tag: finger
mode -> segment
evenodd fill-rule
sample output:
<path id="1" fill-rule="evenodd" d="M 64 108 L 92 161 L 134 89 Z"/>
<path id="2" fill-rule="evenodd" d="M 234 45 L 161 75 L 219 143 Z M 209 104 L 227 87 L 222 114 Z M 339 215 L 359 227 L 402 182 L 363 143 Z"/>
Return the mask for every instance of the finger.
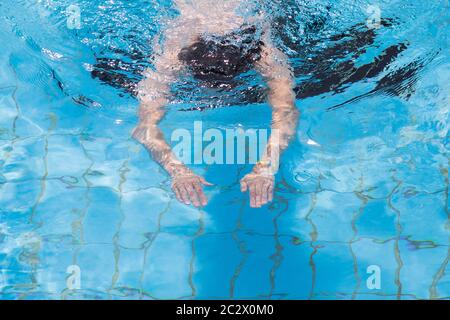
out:
<path id="1" fill-rule="evenodd" d="M 190 204 L 188 191 L 187 190 L 184 185 L 180 185 L 179 188 L 181 195 L 181 197 L 184 203 L 188 205 Z"/>
<path id="2" fill-rule="evenodd" d="M 250 206 L 253 208 L 257 207 L 256 206 L 256 192 L 255 185 L 256 184 L 252 183 L 249 185 L 250 193 Z"/>
<path id="3" fill-rule="evenodd" d="M 200 201 L 199 201 L 197 193 L 195 189 L 194 188 L 193 184 L 187 184 L 186 187 L 187 192 L 188 190 L 189 198 L 191 202 L 195 207 L 199 207 L 200 205 Z"/>
<path id="4" fill-rule="evenodd" d="M 212 186 L 215 185 L 207 181 L 202 177 L 199 178 L 201 183 L 207 186 Z"/>
<path id="5" fill-rule="evenodd" d="M 194 183 L 194 187 L 198 195 L 200 202 L 202 206 L 206 206 L 207 204 L 207 199 L 200 184 L 198 183 Z"/>
<path id="6" fill-rule="evenodd" d="M 273 198 L 274 188 L 274 184 L 272 183 L 274 182 L 270 183 L 268 190 L 268 201 L 271 202 L 272 202 Z"/>
<path id="7" fill-rule="evenodd" d="M 261 204 L 264 205 L 268 202 L 269 183 L 264 183 L 262 187 L 262 193 Z"/>
<path id="8" fill-rule="evenodd" d="M 183 199 L 182 199 L 180 191 L 177 186 L 173 186 L 172 188 L 175 194 L 177 199 L 179 202 L 183 202 Z"/>
<path id="9" fill-rule="evenodd" d="M 240 183 L 241 188 L 241 192 L 246 192 L 248 189 L 248 184 L 243 180 L 241 180 Z"/>
<path id="10" fill-rule="evenodd" d="M 255 187 L 256 189 L 256 197 L 255 201 L 256 203 L 256 207 L 261 207 L 262 201 L 262 182 L 257 182 Z"/>

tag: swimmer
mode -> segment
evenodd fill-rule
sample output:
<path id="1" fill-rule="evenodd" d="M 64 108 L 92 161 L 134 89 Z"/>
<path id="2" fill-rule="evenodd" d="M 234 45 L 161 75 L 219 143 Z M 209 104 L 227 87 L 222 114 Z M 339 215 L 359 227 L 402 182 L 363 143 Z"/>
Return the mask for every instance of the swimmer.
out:
<path id="1" fill-rule="evenodd" d="M 271 43 L 270 28 L 263 13 L 256 11 L 250 18 L 244 13 L 249 11 L 249 2 L 240 0 L 225 0 L 221 1 L 203 0 L 173 0 L 181 14 L 165 30 L 163 48 L 160 53 L 155 55 L 153 63 L 154 68 L 144 71 L 144 79 L 138 84 L 138 97 L 140 101 L 139 122 L 133 133 L 134 138 L 145 146 L 152 156 L 171 176 L 173 191 L 180 202 L 198 207 L 208 205 L 202 186 L 212 186 L 204 178 L 196 174 L 176 158 L 158 126 L 165 114 L 165 106 L 169 103 L 170 85 L 177 80 L 177 75 L 183 70 L 188 70 L 193 76 L 201 81 L 217 81 L 230 80 L 251 68 L 256 69 L 264 78 L 269 89 L 268 101 L 272 109 L 271 130 L 279 132 L 276 139 L 273 134 L 269 139 L 265 155 L 240 182 L 242 192 L 249 192 L 251 207 L 258 208 L 272 201 L 274 189 L 274 174 L 272 168 L 277 161 L 273 155 L 285 149 L 295 133 L 300 113 L 295 106 L 294 79 L 286 56 Z"/>

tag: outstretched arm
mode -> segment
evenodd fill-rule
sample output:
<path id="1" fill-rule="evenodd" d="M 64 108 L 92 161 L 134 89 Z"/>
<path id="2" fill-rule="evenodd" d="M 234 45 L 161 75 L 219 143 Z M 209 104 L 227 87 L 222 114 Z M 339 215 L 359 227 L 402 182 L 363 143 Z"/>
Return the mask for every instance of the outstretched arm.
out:
<path id="1" fill-rule="evenodd" d="M 145 79 L 140 82 L 138 88 L 138 96 L 140 101 L 139 116 L 139 122 L 133 133 L 134 138 L 146 147 L 154 160 L 156 161 L 168 172 L 172 179 L 172 188 L 176 195 L 178 200 L 187 204 L 191 203 L 196 206 L 202 206 L 206 205 L 207 201 L 202 189 L 202 185 L 211 185 L 201 177 L 196 175 L 180 161 L 176 157 L 167 143 L 162 132 L 158 126 L 158 124 L 163 118 L 165 114 L 165 107 L 169 101 L 170 90 L 170 86 L 181 67 L 178 58 L 178 54 L 181 49 L 181 41 L 169 38 L 162 54 L 155 56 L 154 63 L 154 69 L 149 69 L 144 72 Z"/>
<path id="2" fill-rule="evenodd" d="M 269 103 L 272 109 L 271 135 L 268 142 L 266 151 L 263 157 L 255 166 L 252 172 L 244 177 L 241 181 L 241 189 L 243 192 L 250 191 L 250 203 L 251 207 L 260 207 L 273 200 L 274 174 L 278 171 L 280 153 L 285 149 L 296 132 L 299 116 L 299 112 L 295 105 L 294 80 L 287 58 L 281 51 L 270 44 L 270 40 L 267 40 L 262 50 L 262 56 L 256 67 L 265 79 L 269 88 Z"/>

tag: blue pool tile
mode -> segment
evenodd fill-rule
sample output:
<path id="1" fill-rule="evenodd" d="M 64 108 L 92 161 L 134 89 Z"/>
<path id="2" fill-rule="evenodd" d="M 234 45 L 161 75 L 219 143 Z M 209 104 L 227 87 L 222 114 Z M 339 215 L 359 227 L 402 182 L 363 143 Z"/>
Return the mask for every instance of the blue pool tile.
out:
<path id="1" fill-rule="evenodd" d="M 340 295 L 349 296 L 357 289 L 358 281 L 355 272 L 355 262 L 350 249 L 349 245 L 345 244 L 325 243 L 314 243 L 316 250 L 311 259 L 311 264 L 313 267 L 313 273 L 312 277 L 314 282 L 312 292 L 314 296 L 330 295 L 339 299 Z"/>
<path id="2" fill-rule="evenodd" d="M 311 223 L 317 232 L 318 238 L 322 241 L 350 241 L 354 236 L 354 231 L 351 224 L 355 217 L 358 213 L 362 205 L 362 201 L 353 193 L 339 193 L 327 191 L 317 193 L 317 202 L 311 214 L 310 219 Z"/>
<path id="3" fill-rule="evenodd" d="M 85 174 L 88 173 L 88 169 L 91 165 L 91 161 L 86 155 L 83 149 L 79 136 L 52 136 L 48 138 L 48 153 L 47 157 L 48 177 L 51 178 L 55 178 L 63 176 L 72 176 L 80 178 Z"/>
<path id="4" fill-rule="evenodd" d="M 86 190 L 82 188 L 75 188 L 71 187 L 59 180 L 48 180 L 42 186 L 43 192 L 34 210 L 33 214 L 32 221 L 39 224 L 39 233 L 45 236 L 50 235 L 58 235 L 71 234 L 79 229 L 80 220 L 87 204 L 86 195 Z M 64 208 L 60 208 L 61 202 L 65 203 Z"/>
<path id="5" fill-rule="evenodd" d="M 209 223 L 212 215 L 205 211 L 201 211 L 200 209 L 182 204 L 175 200 L 173 200 L 169 203 L 167 203 L 166 207 L 158 213 L 159 223 L 159 230 L 162 232 L 187 236 L 194 237 L 197 233 L 205 231 L 205 225 Z M 167 200 L 169 194 L 165 193 Z M 164 197 L 162 196 L 158 198 Z"/>
<path id="6" fill-rule="evenodd" d="M 235 188 L 224 190 L 213 190 L 208 193 L 209 200 L 208 205 L 204 208 L 206 215 L 205 223 L 204 227 L 206 232 L 222 233 L 231 232 L 239 228 L 244 228 L 241 221 L 243 220 L 245 208 L 248 204 L 244 202 L 240 192 L 236 186 Z"/>
<path id="7" fill-rule="evenodd" d="M 448 274 L 445 273 L 441 274 L 442 270 L 446 265 L 446 260 L 448 266 L 448 246 L 432 247 L 417 249 L 411 248 L 407 241 L 401 241 L 399 248 L 403 265 L 400 275 L 400 280 L 402 284 L 402 292 L 405 294 L 413 294 L 421 299 L 438 298 L 441 296 L 449 296 L 443 291 L 439 291 L 439 285 L 448 281 Z M 427 261 L 426 265 L 423 261 Z"/>
<path id="8" fill-rule="evenodd" d="M 235 236 L 226 232 L 225 234 L 206 234 L 198 238 L 195 242 L 196 255 L 194 267 L 195 271 L 193 280 L 196 291 L 196 298 L 201 299 L 228 299 L 231 294 L 231 284 L 235 277 L 239 271 L 239 266 L 242 261 L 242 254 L 239 249 L 239 244 Z"/>
<path id="9" fill-rule="evenodd" d="M 233 298 L 243 299 L 247 298 L 256 298 L 269 295 L 272 287 L 270 275 L 273 268 L 279 258 L 275 256 L 278 252 L 274 239 L 270 236 L 262 236 L 248 235 L 244 233 L 240 233 L 237 238 L 239 243 L 242 254 L 241 262 L 236 270 L 236 276 L 233 280 Z"/>
<path id="10" fill-rule="evenodd" d="M 24 181 L 28 180 L 32 183 L 39 184 L 37 180 L 42 178 L 45 174 L 45 161 L 44 157 L 45 147 L 45 142 L 43 138 L 28 138 L 30 139 L 20 140 L 11 145 L 11 151 L 4 154 L 4 163 L 2 167 L 2 174 L 6 181 L 15 182 Z"/>
<path id="11" fill-rule="evenodd" d="M 73 264 L 78 266 L 80 268 L 81 284 L 81 290 L 88 290 L 99 291 L 105 293 L 111 288 L 113 276 L 115 271 L 115 260 L 113 246 L 109 244 L 90 244 L 84 246 L 78 251 L 76 253 Z M 96 261 L 96 264 L 91 262 Z"/>
<path id="12" fill-rule="evenodd" d="M 279 215 L 276 219 L 279 234 L 296 236 L 303 241 L 311 240 L 311 233 L 313 230 L 312 220 L 309 219 L 314 209 L 315 203 L 314 205 L 316 194 L 301 194 L 296 197 L 288 201 L 287 206 L 283 211 L 279 212 Z"/>
<path id="13" fill-rule="evenodd" d="M 398 253 L 396 240 L 392 240 L 384 242 L 376 242 L 370 239 L 362 239 L 352 244 L 352 250 L 355 256 L 358 270 L 358 275 L 360 279 L 360 285 L 357 291 L 380 295 L 391 296 L 395 297 L 401 293 L 398 281 L 399 280 L 397 274 L 402 266 L 400 253 Z M 374 274 L 374 270 L 370 268 L 379 268 L 380 272 L 380 288 L 373 288 L 370 286 L 371 278 Z"/>
<path id="14" fill-rule="evenodd" d="M 390 207 L 387 199 L 376 199 L 374 200 L 368 200 L 367 204 L 364 207 L 362 212 L 355 223 L 356 228 L 358 233 L 358 237 L 363 238 L 371 238 L 379 240 L 387 240 L 397 236 L 396 221 L 397 219 L 396 212 Z"/>
<path id="15" fill-rule="evenodd" d="M 161 199 L 168 199 L 167 193 L 163 190 L 155 188 L 151 188 L 145 190 L 122 193 L 121 203 L 118 205 L 119 215 L 118 236 L 118 242 L 123 246 L 129 248 L 141 248 L 153 235 L 161 230 L 161 222 L 162 216 L 168 211 L 169 207 L 167 202 L 161 202 Z"/>
<path id="16" fill-rule="evenodd" d="M 146 257 L 145 270 L 142 283 L 145 291 L 153 297 L 160 299 L 174 299 L 192 296 L 193 292 L 190 272 L 191 268 L 193 254 L 192 249 L 192 239 L 182 236 L 167 234 L 159 234 L 149 246 Z"/>
<path id="17" fill-rule="evenodd" d="M 29 182 L 28 180 L 23 182 L 11 183 L 7 183 L 2 186 L 2 191 L 0 197 L 0 210 L 4 212 L 27 212 L 31 211 L 35 204 L 41 192 L 41 188 L 40 184 L 36 181 Z"/>
<path id="18" fill-rule="evenodd" d="M 111 244 L 117 232 L 118 226 L 122 218 L 122 214 L 120 210 L 118 194 L 113 190 L 109 188 L 92 188 L 89 193 L 89 206 L 84 217 L 82 229 L 84 243 Z"/>
<path id="19" fill-rule="evenodd" d="M 141 294 L 143 289 L 142 285 L 142 281 L 145 270 L 145 259 L 146 251 L 144 248 L 140 249 L 136 249 L 118 248 L 117 257 L 115 273 L 114 275 L 115 279 L 114 286 L 111 290 L 113 295 L 115 291 L 117 295 L 121 295 L 126 297 L 130 294 L 133 296 Z"/>
<path id="20" fill-rule="evenodd" d="M 401 189 L 393 196 L 392 205 L 399 211 L 400 217 L 400 222 L 402 229 L 402 234 L 412 240 L 421 241 L 431 241 L 437 244 L 448 245 L 448 230 L 446 230 L 446 226 L 448 219 L 448 208 L 446 208 L 445 193 L 443 192 L 433 194 L 421 193 L 408 193 L 406 189 Z"/>
<path id="21" fill-rule="evenodd" d="M 280 237 L 280 243 L 282 250 L 280 253 L 280 263 L 278 268 L 274 269 L 273 278 L 274 276 L 274 283 L 273 294 L 279 294 L 286 299 L 306 299 L 310 298 L 313 283 L 312 274 L 313 270 L 310 264 L 311 256 L 314 250 L 310 242 L 297 243 L 295 238 L 289 237 Z"/>

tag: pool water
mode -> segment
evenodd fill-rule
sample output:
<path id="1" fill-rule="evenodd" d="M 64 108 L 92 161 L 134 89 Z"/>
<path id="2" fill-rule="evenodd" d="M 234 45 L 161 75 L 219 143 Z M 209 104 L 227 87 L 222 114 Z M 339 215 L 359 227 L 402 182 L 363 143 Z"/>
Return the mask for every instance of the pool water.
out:
<path id="1" fill-rule="evenodd" d="M 331 1 L 271 1 L 266 6 L 274 20 L 274 42 L 288 55 L 296 77 L 297 105 L 302 114 L 296 137 L 282 157 L 272 205 L 251 210 L 247 196 L 239 191 L 239 179 L 252 168 L 248 165 L 195 165 L 194 170 L 216 185 L 206 191 L 211 202 L 202 210 L 178 203 L 171 190 L 168 176 L 130 136 L 135 125 L 138 103 L 133 93 L 141 71 L 150 66 L 151 44 L 168 19 L 178 14 L 171 1 L 79 0 L 7 0 L 0 3 L 0 233 L 0 298 L 5 299 L 398 299 L 450 299 L 450 276 L 448 140 L 450 77 L 449 34 L 449 0 L 419 1 L 406 0 L 388 1 L 347 0 Z M 161 126 L 166 135 L 178 128 L 192 129 L 194 120 L 212 128 L 267 128 L 270 123 L 270 109 L 264 100 L 265 86 L 254 72 L 242 76 L 240 85 L 213 97 L 191 81 L 180 83 L 168 113 Z M 80 8 L 80 23 L 67 17 Z"/>

